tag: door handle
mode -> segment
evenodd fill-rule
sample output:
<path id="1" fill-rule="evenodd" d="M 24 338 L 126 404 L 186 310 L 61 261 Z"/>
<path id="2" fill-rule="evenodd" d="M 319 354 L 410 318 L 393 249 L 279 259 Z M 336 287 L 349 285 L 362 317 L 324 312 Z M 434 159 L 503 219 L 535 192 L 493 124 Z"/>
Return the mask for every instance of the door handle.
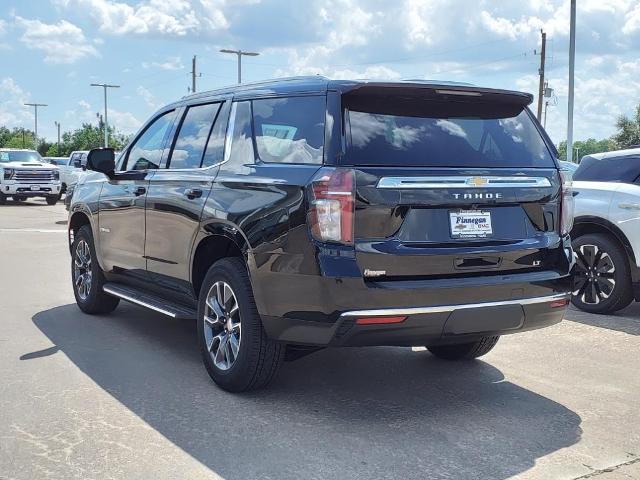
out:
<path id="1" fill-rule="evenodd" d="M 621 203 L 617 206 L 622 209 L 633 210 L 640 210 L 640 204 L 636 203 Z"/>
<path id="2" fill-rule="evenodd" d="M 145 194 L 146 192 L 146 188 L 141 186 L 137 186 L 133 192 L 133 193 L 135 196 L 139 196 Z"/>
<path id="3" fill-rule="evenodd" d="M 184 195 L 188 197 L 187 198 L 191 199 L 200 198 L 204 192 L 200 189 L 193 189 L 189 188 L 184 191 Z"/>

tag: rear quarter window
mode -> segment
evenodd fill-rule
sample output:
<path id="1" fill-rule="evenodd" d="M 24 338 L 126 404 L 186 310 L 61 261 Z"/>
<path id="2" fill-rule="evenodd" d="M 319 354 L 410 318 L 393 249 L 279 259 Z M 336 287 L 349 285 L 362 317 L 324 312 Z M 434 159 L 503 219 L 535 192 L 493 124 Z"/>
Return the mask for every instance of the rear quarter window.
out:
<path id="1" fill-rule="evenodd" d="M 264 162 L 271 163 L 316 164 L 322 164 L 323 152 L 326 99 L 323 95 L 256 100 L 252 101 L 253 113 L 253 123 L 256 147 L 259 158 Z"/>

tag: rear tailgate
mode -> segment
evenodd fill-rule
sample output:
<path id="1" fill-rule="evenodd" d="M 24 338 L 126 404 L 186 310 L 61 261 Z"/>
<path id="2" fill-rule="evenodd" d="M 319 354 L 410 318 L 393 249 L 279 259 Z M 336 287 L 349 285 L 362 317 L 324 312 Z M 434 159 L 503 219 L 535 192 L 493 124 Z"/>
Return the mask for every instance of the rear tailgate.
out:
<path id="1" fill-rule="evenodd" d="M 526 107 L 529 99 L 521 94 L 485 94 L 474 89 L 457 91 L 420 89 L 392 90 L 377 87 L 370 90 L 364 89 L 342 96 L 345 111 L 347 152 L 340 165 L 354 168 L 356 187 L 354 237 L 357 262 L 364 276 L 370 279 L 409 279 L 517 273 L 554 269 L 554 265 L 561 265 L 563 252 L 559 232 L 561 182 L 552 153 Z"/>

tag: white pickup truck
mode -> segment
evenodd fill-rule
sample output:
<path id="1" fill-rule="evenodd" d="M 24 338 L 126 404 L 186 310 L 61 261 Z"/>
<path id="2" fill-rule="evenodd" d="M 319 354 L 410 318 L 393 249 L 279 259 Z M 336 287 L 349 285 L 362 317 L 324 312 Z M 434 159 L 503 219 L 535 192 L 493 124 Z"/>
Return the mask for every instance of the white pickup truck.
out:
<path id="1" fill-rule="evenodd" d="M 6 203 L 7 198 L 11 197 L 14 201 L 23 201 L 30 197 L 44 197 L 49 205 L 55 205 L 59 199 L 61 190 L 60 172 L 58 167 L 44 161 L 38 152 L 31 150 L 9 149 L 2 148 L 0 152 L 0 205 Z"/>
<path id="2" fill-rule="evenodd" d="M 67 189 L 76 183 L 84 170 L 83 169 L 86 165 L 88 151 L 73 151 L 70 155 L 65 164 L 60 166 L 60 178 L 62 185 L 62 192 L 65 193 Z"/>

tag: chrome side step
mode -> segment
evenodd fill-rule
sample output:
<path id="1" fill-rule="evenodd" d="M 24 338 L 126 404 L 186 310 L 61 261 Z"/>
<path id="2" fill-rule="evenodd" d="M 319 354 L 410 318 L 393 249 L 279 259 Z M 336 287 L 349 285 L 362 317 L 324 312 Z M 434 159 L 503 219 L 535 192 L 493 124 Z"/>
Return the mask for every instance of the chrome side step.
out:
<path id="1" fill-rule="evenodd" d="M 106 283 L 103 288 L 104 292 L 108 294 L 149 309 L 177 319 L 194 319 L 198 316 L 196 310 L 185 306 L 167 302 L 166 300 L 148 293 L 140 291 L 130 287 L 114 283 Z"/>

